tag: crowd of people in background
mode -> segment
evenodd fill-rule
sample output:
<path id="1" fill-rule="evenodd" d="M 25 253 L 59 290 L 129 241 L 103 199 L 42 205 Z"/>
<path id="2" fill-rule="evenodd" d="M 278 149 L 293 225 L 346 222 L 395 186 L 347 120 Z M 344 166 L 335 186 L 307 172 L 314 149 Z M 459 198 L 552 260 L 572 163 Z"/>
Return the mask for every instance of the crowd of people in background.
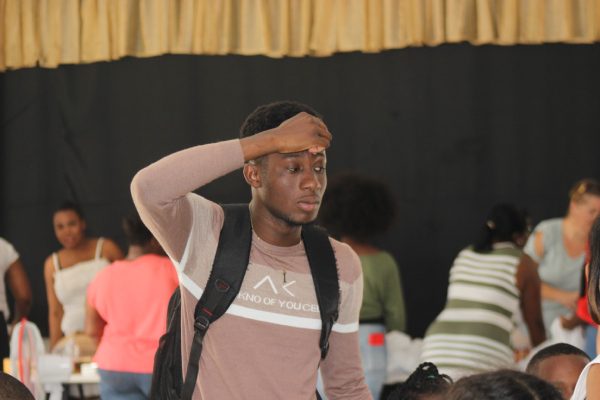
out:
<path id="1" fill-rule="evenodd" d="M 564 217 L 542 221 L 532 231 L 528 216 L 514 204 L 500 203 L 492 206 L 482 223 L 480 235 L 458 253 L 450 269 L 446 305 L 427 330 L 423 342 L 421 363 L 405 381 L 396 383 L 390 393 L 381 394 L 386 378 L 387 357 L 386 334 L 406 331 L 406 314 L 400 269 L 391 253 L 377 246 L 376 239 L 390 228 L 397 206 L 390 191 L 381 181 L 355 174 L 332 177 L 322 203 L 318 221 L 337 239 L 351 247 L 360 259 L 364 284 L 359 324 L 360 353 L 367 384 L 373 398 L 406 399 L 600 399 L 600 360 L 596 357 L 599 340 L 597 325 L 600 312 L 600 184 L 591 178 L 576 183 L 570 192 L 568 210 Z M 123 228 L 130 243 L 126 257 L 116 243 L 108 238 L 86 236 L 86 218 L 78 204 L 66 202 L 54 211 L 52 222 L 60 248 L 45 259 L 44 273 L 48 306 L 49 349 L 59 349 L 63 342 L 85 334 L 94 341 L 94 357 L 101 375 L 100 393 L 103 399 L 145 398 L 149 396 L 154 354 L 166 326 L 168 300 L 179 283 L 176 270 L 156 239 L 137 216 L 124 219 Z M 8 339 L 15 324 L 29 313 L 33 299 L 28 279 L 18 253 L 9 242 L 0 238 L 0 351 L 3 357 L 9 356 Z M 4 291 L 5 283 L 14 298 L 14 308 L 10 311 Z M 13 381 L 3 375 L 0 386 Z"/>
<path id="2" fill-rule="evenodd" d="M 62 353 L 71 342 L 78 348 L 78 356 L 84 355 L 84 346 L 98 365 L 100 376 L 100 398 L 148 398 L 155 351 L 160 337 L 165 331 L 167 303 L 178 284 L 177 274 L 172 264 L 156 240 L 136 215 L 123 219 L 123 229 L 130 245 L 126 258 L 117 244 L 109 239 L 86 236 L 86 220 L 79 205 L 68 201 L 60 205 L 53 214 L 53 225 L 56 238 L 62 248 L 48 256 L 44 265 L 44 272 L 48 305 L 49 351 Z M 8 339 L 16 323 L 27 316 L 33 299 L 28 279 L 18 254 L 6 240 L 0 239 L 0 268 L 15 300 L 13 318 L 1 324 L 3 358 L 9 356 Z M 0 318 L 9 315 L 5 292 L 0 292 Z M 12 385 L 12 381 L 7 378 L 5 382 Z"/>

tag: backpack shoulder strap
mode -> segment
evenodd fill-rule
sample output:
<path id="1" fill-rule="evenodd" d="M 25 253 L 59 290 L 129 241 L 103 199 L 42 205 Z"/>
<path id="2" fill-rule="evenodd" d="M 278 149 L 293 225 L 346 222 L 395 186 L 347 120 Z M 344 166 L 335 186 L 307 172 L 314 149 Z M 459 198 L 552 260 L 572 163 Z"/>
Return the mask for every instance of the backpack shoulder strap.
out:
<path id="1" fill-rule="evenodd" d="M 340 298 L 340 292 L 336 258 L 327 233 L 324 229 L 313 225 L 307 225 L 303 227 L 302 234 L 314 284 L 318 302 L 322 323 L 320 342 L 321 356 L 322 360 L 326 357 L 329 347 L 329 337 L 334 324 L 338 318 L 338 314 Z"/>
<path id="2" fill-rule="evenodd" d="M 249 209 L 247 204 L 236 204 L 234 205 L 222 205 L 224 212 L 224 222 L 220 234 L 219 241 L 212 269 L 206 286 L 195 308 L 194 336 L 185 378 L 182 388 L 181 395 L 182 400 L 191 399 L 194 390 L 199 368 L 200 355 L 202 351 L 202 340 L 210 324 L 223 315 L 234 300 L 240 289 L 248 266 L 252 237 L 252 232 Z"/>

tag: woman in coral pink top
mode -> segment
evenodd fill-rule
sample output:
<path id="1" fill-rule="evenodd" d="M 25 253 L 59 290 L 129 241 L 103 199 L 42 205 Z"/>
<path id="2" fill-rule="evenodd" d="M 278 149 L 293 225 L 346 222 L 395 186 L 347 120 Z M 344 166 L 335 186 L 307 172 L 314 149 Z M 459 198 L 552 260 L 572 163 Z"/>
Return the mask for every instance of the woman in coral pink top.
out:
<path id="1" fill-rule="evenodd" d="M 86 318 L 86 333 L 99 339 L 99 346 L 93 360 L 98 364 L 101 379 L 100 390 L 102 399 L 146 399 L 149 395 L 154 356 L 157 348 L 160 336 L 165 332 L 168 300 L 179 283 L 174 267 L 168 258 L 161 255 L 162 251 L 159 244 L 138 218 L 125 219 L 123 226 L 130 245 L 127 259 L 115 262 L 100 272 L 88 288 Z"/>

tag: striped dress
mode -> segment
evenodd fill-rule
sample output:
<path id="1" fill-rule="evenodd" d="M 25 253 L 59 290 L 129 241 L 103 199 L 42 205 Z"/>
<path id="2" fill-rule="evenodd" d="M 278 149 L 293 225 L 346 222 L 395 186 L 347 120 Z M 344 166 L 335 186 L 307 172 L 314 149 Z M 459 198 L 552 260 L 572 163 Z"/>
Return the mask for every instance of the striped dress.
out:
<path id="1" fill-rule="evenodd" d="M 497 243 L 490 253 L 477 253 L 470 247 L 460 252 L 451 268 L 446 306 L 427 330 L 423 345 L 422 360 L 435 363 L 441 371 L 455 379 L 476 373 L 514 366 L 513 351 L 510 344 L 510 335 L 514 327 L 513 316 L 518 309 L 520 293 L 516 285 L 516 273 L 522 252 L 511 243 Z"/>

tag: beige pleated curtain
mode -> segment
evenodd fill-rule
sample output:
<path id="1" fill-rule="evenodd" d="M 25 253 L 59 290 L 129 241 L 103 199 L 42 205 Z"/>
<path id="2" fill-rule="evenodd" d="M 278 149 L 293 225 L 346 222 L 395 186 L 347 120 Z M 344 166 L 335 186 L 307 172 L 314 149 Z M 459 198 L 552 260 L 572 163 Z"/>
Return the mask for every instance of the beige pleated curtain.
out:
<path id="1" fill-rule="evenodd" d="M 127 56 L 146 57 L 164 54 L 249 55 L 264 55 L 272 57 L 327 56 L 337 52 L 359 51 L 374 52 L 411 46 L 430 46 L 467 41 L 473 44 L 496 44 L 503 45 L 563 42 L 568 43 L 592 43 L 600 40 L 600 0 L 0 0 L 0 70 L 34 66 L 55 67 L 60 64 L 73 64 L 112 60 Z"/>

